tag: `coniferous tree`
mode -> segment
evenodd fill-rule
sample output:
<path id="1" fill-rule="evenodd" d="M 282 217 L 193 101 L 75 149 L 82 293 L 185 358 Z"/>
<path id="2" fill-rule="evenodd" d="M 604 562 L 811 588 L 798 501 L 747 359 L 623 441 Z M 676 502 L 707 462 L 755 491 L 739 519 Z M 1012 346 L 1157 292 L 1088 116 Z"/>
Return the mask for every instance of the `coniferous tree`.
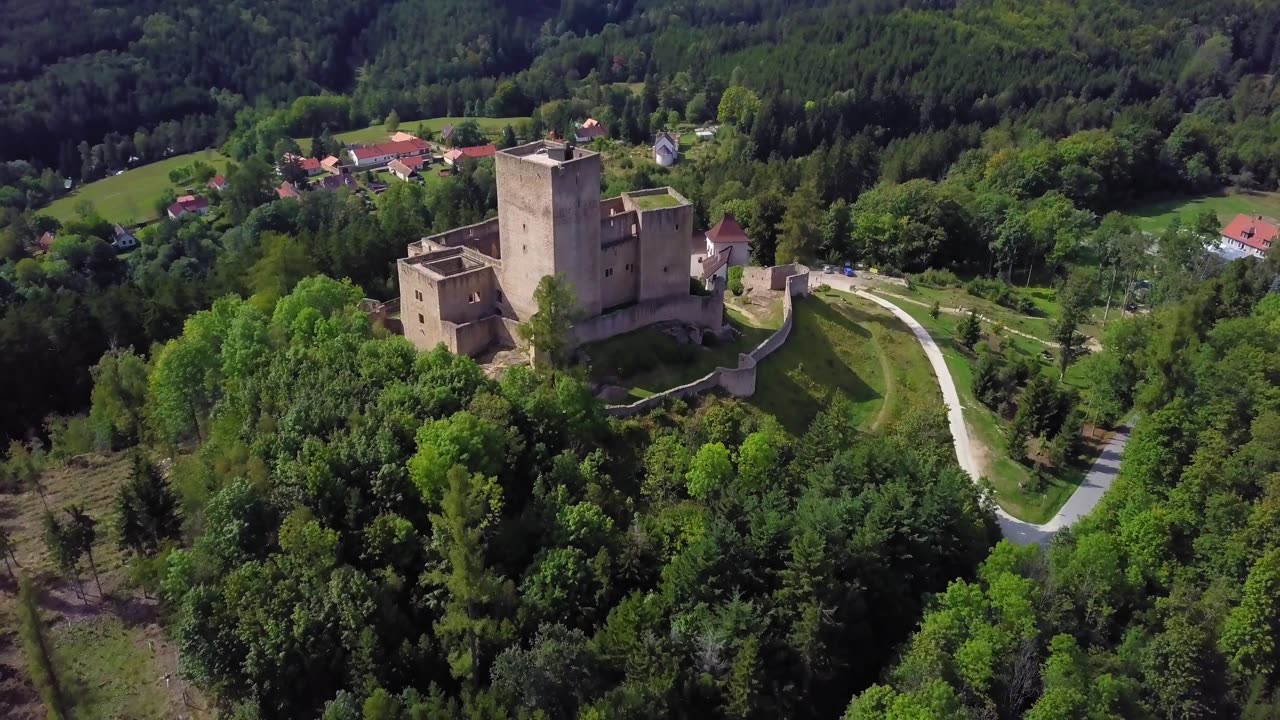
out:
<path id="1" fill-rule="evenodd" d="M 68 517 L 68 522 L 65 527 L 67 539 L 77 559 L 82 555 L 88 559 L 100 599 L 103 594 L 99 576 L 93 554 L 92 546 L 97 536 L 96 529 L 97 521 L 87 514 L 82 506 L 77 504 L 70 507 L 66 510 Z"/>
<path id="2" fill-rule="evenodd" d="M 178 510 L 179 501 L 157 468 L 140 453 L 135 453 L 129 478 L 120 487 L 116 500 L 118 529 L 120 546 L 136 554 L 149 556 L 155 554 L 166 540 L 177 539 L 181 529 L 181 521 Z"/>

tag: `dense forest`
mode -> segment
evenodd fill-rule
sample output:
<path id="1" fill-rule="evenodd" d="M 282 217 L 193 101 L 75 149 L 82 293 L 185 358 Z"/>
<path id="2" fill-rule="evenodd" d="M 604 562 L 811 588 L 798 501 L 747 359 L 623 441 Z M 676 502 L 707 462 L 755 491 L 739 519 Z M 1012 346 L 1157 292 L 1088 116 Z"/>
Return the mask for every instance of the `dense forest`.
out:
<path id="1" fill-rule="evenodd" d="M 23 462 L 83 431 L 82 446 L 107 452 L 143 447 L 120 499 L 121 533 L 140 587 L 159 596 L 186 675 L 233 718 L 554 717 L 1142 718 L 1275 717 L 1277 582 L 1278 257 L 1225 264 L 1207 252 L 1224 220 L 1209 213 L 1148 235 L 1116 211 L 1151 196 L 1280 187 L 1280 6 L 1243 0 L 978 0 L 513 2 L 472 0 L 163 6 L 146 0 L 0 8 L 0 431 L 7 447 L 0 486 L 29 481 Z M 955 463 L 945 416 L 920 408 L 881 431 L 862 431 L 838 401 L 797 438 L 746 405 L 718 399 L 625 421 L 608 420 L 580 377 L 520 367 L 492 380 L 470 359 L 415 349 L 371 326 L 357 302 L 395 296 L 394 261 L 413 238 L 486 218 L 497 207 L 492 161 L 466 165 L 433 188 L 398 182 L 382 193 L 314 193 L 278 200 L 275 164 L 308 136 L 314 153 L 338 149 L 332 134 L 378 121 L 446 116 L 528 117 L 502 133 L 503 145 L 560 132 L 588 115 L 605 122 L 606 193 L 669 184 L 693 200 L 700 223 L 733 213 L 751 237 L 754 262 L 860 260 L 896 274 L 945 268 L 977 276 L 988 297 L 1014 297 L 1013 286 L 1087 279 L 1095 296 L 1126 305 L 1140 284 L 1150 315 L 1111 324 L 1099 352 L 1079 360 L 1090 383 L 1080 405 L 1106 421 L 1141 412 L 1120 479 L 1098 512 L 1045 550 L 1000 544 L 992 506 Z M 116 230 L 88 205 L 62 223 L 38 211 L 68 187 L 126 167 L 209 146 L 233 158 L 210 216 L 159 221 L 139 231 L 140 248 L 121 256 L 108 244 Z M 660 129 L 720 123 L 717 138 L 668 170 L 626 155 Z M 144 455 L 173 458 L 162 474 Z M 47 537 L 75 539 L 54 523 Z"/>
<path id="2" fill-rule="evenodd" d="M 1056 539 L 1047 552 L 1002 542 L 983 564 L 976 581 L 957 580 L 936 598 L 885 683 L 866 690 L 848 707 L 846 719 L 925 717 L 1127 718 L 1274 718 L 1280 710 L 1278 638 L 1280 634 L 1280 519 L 1277 515 L 1280 469 L 1280 291 L 1265 295 L 1275 268 L 1267 277 L 1239 271 L 1204 283 L 1181 302 L 1153 315 L 1119 322 L 1110 329 L 1106 351 L 1087 360 L 1098 366 L 1092 390 L 1142 410 L 1115 484 L 1095 513 Z"/>

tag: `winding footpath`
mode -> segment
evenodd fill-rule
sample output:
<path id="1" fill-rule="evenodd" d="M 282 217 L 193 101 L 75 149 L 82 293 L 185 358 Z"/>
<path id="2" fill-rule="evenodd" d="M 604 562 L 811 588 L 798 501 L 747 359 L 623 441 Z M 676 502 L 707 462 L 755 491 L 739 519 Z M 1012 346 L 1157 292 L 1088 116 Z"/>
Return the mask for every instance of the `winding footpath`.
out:
<path id="1" fill-rule="evenodd" d="M 998 522 L 1005 537 L 1018 544 L 1047 544 L 1058 531 L 1069 526 L 1095 508 L 1117 475 L 1130 428 L 1126 426 L 1120 429 L 1106 446 L 1082 483 L 1053 518 L 1040 525 L 1019 520 L 996 506 Z M 811 288 L 823 284 L 855 294 L 888 310 L 909 327 L 921 345 L 937 377 L 948 415 L 948 419 L 958 461 L 961 467 L 975 480 L 983 476 L 981 465 L 973 451 L 958 391 L 942 352 L 928 331 L 912 316 L 890 301 L 861 289 L 849 278 L 839 275 L 826 275 L 819 272 L 810 277 Z"/>

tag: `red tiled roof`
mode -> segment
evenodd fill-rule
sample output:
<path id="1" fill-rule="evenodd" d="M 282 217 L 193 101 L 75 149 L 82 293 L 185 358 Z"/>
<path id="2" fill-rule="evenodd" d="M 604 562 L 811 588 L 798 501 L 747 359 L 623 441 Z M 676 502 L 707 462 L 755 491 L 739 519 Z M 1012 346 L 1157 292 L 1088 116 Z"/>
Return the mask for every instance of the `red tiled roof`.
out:
<path id="1" fill-rule="evenodd" d="M 1256 216 L 1242 214 L 1235 217 L 1222 231 L 1222 235 L 1265 253 L 1280 235 L 1280 228 L 1272 221 Z"/>
<path id="2" fill-rule="evenodd" d="M 732 215 L 726 213 L 722 219 L 712 228 L 705 235 L 714 242 L 721 243 L 744 243 L 750 240 Z"/>
<path id="3" fill-rule="evenodd" d="M 36 240 L 36 244 L 44 250 L 49 250 L 55 239 L 54 233 L 47 231 Z"/>
<path id="4" fill-rule="evenodd" d="M 339 158 L 331 155 L 323 159 L 319 164 L 326 169 L 331 169 L 337 166 L 340 162 Z"/>
<path id="5" fill-rule="evenodd" d="M 411 170 L 419 170 L 428 160 L 428 156 L 411 156 L 399 159 L 399 162 L 407 168 Z"/>
<path id="6" fill-rule="evenodd" d="M 429 147 L 428 143 L 418 138 L 396 142 L 390 142 L 366 146 L 359 148 L 353 148 L 351 152 L 359 160 L 388 155 L 406 155 L 425 152 Z"/>
<path id="7" fill-rule="evenodd" d="M 277 188 L 276 192 L 279 198 L 292 198 L 296 199 L 300 198 L 300 194 L 296 187 L 292 183 L 285 181 Z"/>
<path id="8" fill-rule="evenodd" d="M 320 160 L 310 157 L 304 157 L 301 161 L 301 165 L 302 169 L 308 172 L 315 171 L 321 169 L 321 165 Z"/>
<path id="9" fill-rule="evenodd" d="M 416 170 L 416 168 L 412 168 L 405 162 L 398 159 L 390 162 L 387 167 L 392 173 L 408 175 Z"/>
<path id="10" fill-rule="evenodd" d="M 180 207 L 185 211 L 195 211 L 204 209 L 209 206 L 209 202 L 207 198 L 200 196 L 188 195 L 184 195 L 177 198 L 175 205 Z"/>
<path id="11" fill-rule="evenodd" d="M 214 188 L 221 188 L 225 186 L 225 180 L 224 176 L 220 175 L 216 175 L 209 181 L 208 186 Z"/>
<path id="12" fill-rule="evenodd" d="M 487 145 L 465 147 L 459 149 L 463 157 L 472 158 L 478 158 L 491 157 L 496 154 L 496 146 L 492 144 L 485 144 Z"/>

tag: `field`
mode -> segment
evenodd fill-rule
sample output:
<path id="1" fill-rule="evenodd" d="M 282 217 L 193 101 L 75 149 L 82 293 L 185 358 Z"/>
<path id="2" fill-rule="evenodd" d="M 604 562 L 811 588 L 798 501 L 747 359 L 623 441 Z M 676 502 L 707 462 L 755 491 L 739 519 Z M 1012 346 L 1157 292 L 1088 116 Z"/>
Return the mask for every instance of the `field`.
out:
<path id="1" fill-rule="evenodd" d="M 755 394 L 747 402 L 776 417 L 791 434 L 802 434 L 816 415 L 841 394 L 854 403 L 861 424 L 877 428 L 892 421 L 902 410 L 915 404 L 942 404 L 937 384 L 926 358 L 910 330 L 880 308 L 851 295 L 833 292 L 795 300 L 793 329 L 785 344 L 759 364 Z"/>
<path id="2" fill-rule="evenodd" d="M 1236 214 L 1250 214 L 1280 217 L 1280 193 L 1269 193 L 1253 191 L 1233 191 L 1221 194 L 1196 197 L 1172 198 L 1148 203 L 1128 209 L 1125 214 L 1135 219 L 1140 229 L 1155 234 L 1163 232 L 1174 218 L 1181 218 L 1184 224 L 1192 222 L 1197 214 L 1206 209 L 1213 210 L 1224 227 Z"/>
<path id="3" fill-rule="evenodd" d="M 73 706 L 72 718 L 129 718 L 212 717 L 212 713 L 201 712 L 206 702 L 183 690 L 184 682 L 177 675 L 177 653 L 158 623 L 154 601 L 139 599 L 127 587 L 125 557 L 117 548 L 113 533 L 115 488 L 126 478 L 131 462 L 126 454 L 81 456 L 79 466 L 46 470 L 44 477 L 49 507 L 56 512 L 72 504 L 81 504 L 98 522 L 94 554 L 106 598 L 100 597 L 87 566 L 80 573 L 89 599 L 87 604 L 75 595 L 72 584 L 55 573 L 45 551 L 42 535 L 43 504 L 36 492 L 0 496 L 0 522 L 13 538 L 21 572 L 34 578 L 41 595 L 43 613 L 51 640 L 56 670 Z M 0 584 L 0 696 L 0 716 L 17 719 L 45 717 L 26 675 L 26 662 L 17 637 L 13 583 L 6 576 Z"/>
<path id="4" fill-rule="evenodd" d="M 75 217 L 77 205 L 84 201 L 90 201 L 103 218 L 111 222 L 132 225 L 158 218 L 159 214 L 153 205 L 166 189 L 173 189 L 180 194 L 187 187 L 174 185 L 167 177 L 170 171 L 198 160 L 211 164 L 222 173 L 229 159 L 217 151 L 207 150 L 173 157 L 125 171 L 122 175 L 108 177 L 88 184 L 57 200 L 38 212 L 64 221 Z"/>
<path id="5" fill-rule="evenodd" d="M 462 117 L 438 117 L 420 120 L 408 120 L 400 122 L 399 129 L 404 132 L 415 133 L 421 125 L 427 128 L 436 136 L 446 125 L 457 125 L 470 120 L 475 120 L 484 133 L 492 139 L 497 138 L 506 125 L 514 126 L 519 122 L 528 121 L 528 117 L 489 118 L 479 117 L 470 118 Z M 347 144 L 369 144 L 387 141 L 390 136 L 382 122 L 365 128 L 334 134 L 335 138 Z M 303 153 L 310 153 L 311 138 L 297 138 Z"/>

